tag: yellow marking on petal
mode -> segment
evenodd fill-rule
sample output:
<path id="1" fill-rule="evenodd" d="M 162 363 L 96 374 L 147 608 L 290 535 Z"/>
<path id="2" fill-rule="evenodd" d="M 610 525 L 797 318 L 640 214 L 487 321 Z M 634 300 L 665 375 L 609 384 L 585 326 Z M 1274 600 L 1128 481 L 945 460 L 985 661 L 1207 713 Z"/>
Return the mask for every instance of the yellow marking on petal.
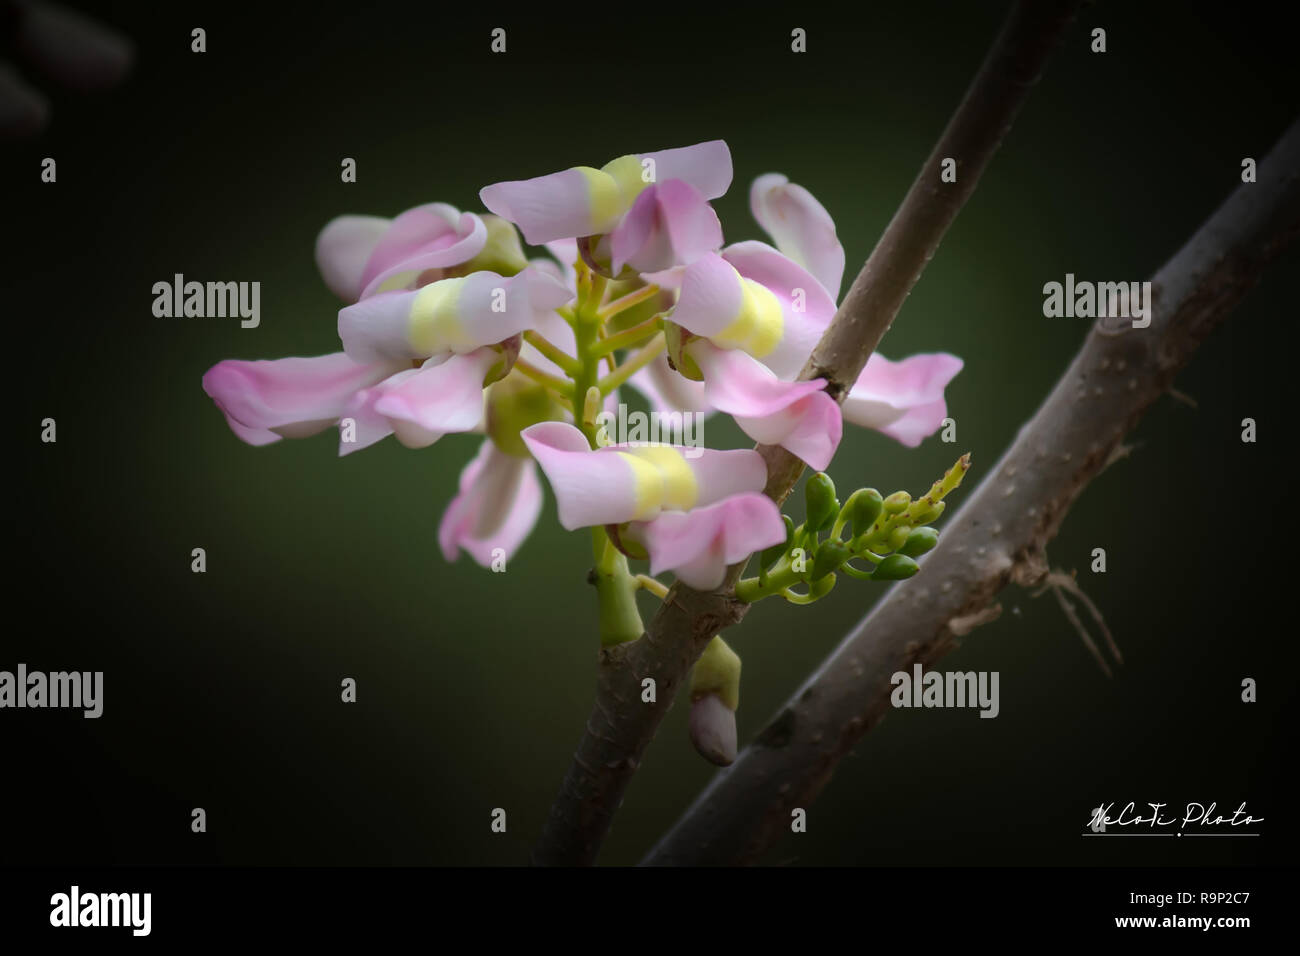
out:
<path id="1" fill-rule="evenodd" d="M 672 510 L 688 511 L 694 506 L 698 497 L 698 489 L 694 473 L 680 451 L 672 447 L 651 445 L 633 450 L 633 454 L 648 460 L 659 470 L 664 484 L 663 507 Z"/>
<path id="2" fill-rule="evenodd" d="M 665 446 L 646 446 L 621 450 L 617 453 L 632 467 L 636 490 L 636 516 L 633 520 L 647 520 L 656 516 L 660 510 L 690 511 L 698 499 L 698 487 L 694 473 L 679 450 Z"/>
<path id="3" fill-rule="evenodd" d="M 411 271 L 407 271 L 395 274 L 386 279 L 378 286 L 373 294 L 377 294 L 381 292 L 396 291 L 404 289 L 411 285 L 413 280 L 419 273 Z"/>
<path id="4" fill-rule="evenodd" d="M 647 520 L 657 515 L 662 495 L 663 482 L 658 472 L 650 462 L 621 450 L 617 454 L 625 461 L 632 470 L 634 486 L 635 514 L 630 520 Z"/>
<path id="5" fill-rule="evenodd" d="M 625 211 L 619 184 L 609 173 L 589 167 L 574 167 L 586 178 L 588 189 L 589 226 L 590 234 L 604 233 L 611 230 Z"/>
<path id="6" fill-rule="evenodd" d="M 609 175 L 616 183 L 620 191 L 625 211 L 630 208 L 637 197 L 651 183 L 644 180 L 642 160 L 637 156 L 630 154 L 618 158 L 606 164 L 601 171 Z"/>
<path id="7" fill-rule="evenodd" d="M 742 289 L 742 303 L 738 314 L 727 327 L 709 338 L 717 344 L 731 348 L 738 348 L 757 358 L 761 358 L 771 353 L 778 345 L 783 337 L 784 323 L 783 311 L 778 297 L 770 290 L 756 281 L 740 277 Z"/>
<path id="8" fill-rule="evenodd" d="M 413 349 L 418 353 L 431 355 L 441 352 L 472 347 L 475 343 L 464 327 L 458 312 L 458 300 L 466 280 L 462 277 L 440 280 L 420 289 L 416 295 L 411 308 L 408 327 L 408 338 Z"/>

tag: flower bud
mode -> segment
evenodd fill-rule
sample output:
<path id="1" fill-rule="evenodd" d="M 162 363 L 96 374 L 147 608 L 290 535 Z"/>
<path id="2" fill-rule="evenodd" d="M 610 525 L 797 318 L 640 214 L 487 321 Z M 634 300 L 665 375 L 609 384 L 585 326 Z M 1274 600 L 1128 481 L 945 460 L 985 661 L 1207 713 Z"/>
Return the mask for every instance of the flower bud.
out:
<path id="1" fill-rule="evenodd" d="M 857 490 L 850 499 L 850 514 L 854 536 L 859 536 L 867 533 L 882 510 L 883 500 L 879 492 L 873 488 Z"/>
<path id="2" fill-rule="evenodd" d="M 944 508 L 943 498 L 961 484 L 962 479 L 970 467 L 971 459 L 970 453 L 966 453 L 949 469 L 942 478 L 934 483 L 927 494 L 913 503 L 908 512 L 913 524 L 927 523 L 936 519 Z"/>
<path id="3" fill-rule="evenodd" d="M 602 407 L 603 401 L 600 389 L 594 385 L 589 387 L 584 397 L 582 416 L 583 424 L 587 426 L 595 426 Z"/>
<path id="4" fill-rule="evenodd" d="M 845 543 L 836 538 L 832 537 L 819 545 L 809 578 L 810 582 L 818 582 L 822 578 L 838 570 L 842 564 L 851 557 L 851 552 Z"/>
<path id="5" fill-rule="evenodd" d="M 920 527 L 912 530 L 904 544 L 896 550 L 900 554 L 914 558 L 924 554 L 934 548 L 938 542 L 938 531 L 929 527 Z"/>
<path id="6" fill-rule="evenodd" d="M 807 517 L 805 527 L 809 532 L 816 532 L 830 526 L 838 515 L 840 505 L 835 496 L 835 486 L 830 477 L 823 472 L 818 472 L 809 479 L 805 487 L 805 496 Z"/>
<path id="7" fill-rule="evenodd" d="M 924 504 L 918 507 L 914 504 L 910 520 L 917 525 L 928 524 L 938 519 L 946 508 L 946 501 L 939 501 L 932 504 Z"/>
<path id="8" fill-rule="evenodd" d="M 719 636 L 714 636 L 693 669 L 691 683 L 692 706 L 689 722 L 690 739 L 700 754 L 716 765 L 725 766 L 733 762 L 737 753 L 737 733 L 734 713 L 739 702 L 740 659 Z"/>
<path id="9" fill-rule="evenodd" d="M 910 494 L 905 491 L 899 491 L 892 494 L 883 500 L 883 510 L 886 515 L 894 515 L 899 514 L 907 510 L 912 501 Z"/>
<path id="10" fill-rule="evenodd" d="M 727 708 L 719 696 L 714 693 L 707 693 L 693 700 L 689 720 L 689 732 L 692 745 L 706 759 L 717 766 L 727 766 L 733 763 L 737 755 L 737 730 L 734 710 Z"/>
<path id="11" fill-rule="evenodd" d="M 809 587 L 809 599 L 814 600 L 822 598 L 832 590 L 838 579 L 836 575 L 832 573 L 812 582 Z"/>
<path id="12" fill-rule="evenodd" d="M 693 668 L 690 690 L 693 697 L 708 693 L 718 693 L 728 709 L 735 710 L 739 703 L 739 684 L 741 668 L 741 658 L 716 634 L 707 646 Z"/>
<path id="13" fill-rule="evenodd" d="M 501 451 L 519 457 L 531 457 L 520 435 L 520 431 L 540 422 L 564 419 L 563 409 L 546 387 L 529 379 L 516 371 L 494 384 L 486 391 L 485 418 L 487 434 Z"/>
<path id="14" fill-rule="evenodd" d="M 872 580 L 886 581 L 901 580 L 912 577 L 919 569 L 919 565 L 910 557 L 896 553 L 890 555 L 880 562 L 871 575 Z"/>
<path id="15" fill-rule="evenodd" d="M 887 536 L 884 551 L 897 551 L 903 546 L 910 534 L 911 528 L 907 525 L 900 525 L 890 529 Z"/>

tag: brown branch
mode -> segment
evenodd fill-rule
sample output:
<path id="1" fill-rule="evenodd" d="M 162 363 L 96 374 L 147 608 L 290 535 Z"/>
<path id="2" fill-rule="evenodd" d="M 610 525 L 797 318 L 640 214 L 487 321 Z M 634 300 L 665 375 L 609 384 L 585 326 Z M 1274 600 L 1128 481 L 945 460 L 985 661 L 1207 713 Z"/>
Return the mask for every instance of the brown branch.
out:
<path id="1" fill-rule="evenodd" d="M 751 862 L 788 828 L 793 808 L 807 808 L 827 782 L 839 761 L 888 710 L 891 674 L 935 661 L 953 646 L 952 623 L 984 610 L 1008 581 L 1032 587 L 1049 573 L 1042 554 L 1073 502 L 1110 459 L 1150 404 L 1162 395 L 1201 342 L 1258 279 L 1266 264 L 1300 232 L 1300 124 L 1295 124 L 1259 166 L 1258 183 L 1241 185 L 1153 279 L 1154 311 L 1148 329 L 1133 329 L 1127 320 L 1100 319 L 1050 396 L 943 532 L 939 546 L 925 558 L 921 575 L 895 587 L 797 692 L 736 763 L 718 775 L 644 861 L 653 865 Z"/>
<path id="2" fill-rule="evenodd" d="M 1077 8 L 1080 0 L 1022 0 L 1013 10 L 957 110 L 803 370 L 801 378 L 826 377 L 830 394 L 840 402 L 857 378 L 1010 127 L 1045 62 Z M 738 622 L 748 608 L 731 595 L 744 564 L 732 568 L 722 589 L 704 594 L 676 584 L 640 639 L 600 651 L 595 705 L 532 858 L 542 865 L 592 864 L 630 780 L 688 671 L 715 633 Z M 781 449 L 759 445 L 768 466 L 767 494 L 780 504 L 789 495 L 803 469 L 803 462 Z M 958 161 L 957 183 L 942 183 L 939 170 L 945 156 Z M 649 676 L 656 681 L 656 702 L 642 703 L 642 681 Z"/>

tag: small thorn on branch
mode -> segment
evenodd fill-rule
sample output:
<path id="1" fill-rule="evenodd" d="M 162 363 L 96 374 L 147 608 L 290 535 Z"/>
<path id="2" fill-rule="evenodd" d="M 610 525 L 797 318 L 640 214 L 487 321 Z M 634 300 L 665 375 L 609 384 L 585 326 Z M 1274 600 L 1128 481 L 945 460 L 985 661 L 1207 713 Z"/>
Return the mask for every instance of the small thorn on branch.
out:
<path id="1" fill-rule="evenodd" d="M 1080 600 L 1088 610 L 1101 633 L 1111 654 L 1119 665 L 1123 664 L 1122 655 L 1100 610 L 1079 586 L 1074 574 L 1067 574 L 1059 570 L 1053 570 L 1046 576 L 1042 588 L 1032 595 L 1037 597 L 1050 587 L 1067 617 L 1102 670 L 1108 678 L 1113 676 L 1112 670 L 1074 608 L 1065 595 L 1066 591 Z"/>

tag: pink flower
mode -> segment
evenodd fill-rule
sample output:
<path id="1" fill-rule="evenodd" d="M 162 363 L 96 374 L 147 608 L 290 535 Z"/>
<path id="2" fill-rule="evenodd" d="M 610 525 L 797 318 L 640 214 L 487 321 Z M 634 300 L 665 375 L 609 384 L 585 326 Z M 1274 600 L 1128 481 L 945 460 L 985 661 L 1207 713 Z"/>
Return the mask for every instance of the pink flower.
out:
<path id="1" fill-rule="evenodd" d="M 629 536 L 645 546 L 654 574 L 670 570 L 690 586 L 707 590 L 721 585 L 726 567 L 752 553 L 785 540 L 786 530 L 777 506 L 761 492 L 766 480 L 766 467 L 759 453 L 749 449 L 725 451 L 664 445 L 613 445 L 593 450 L 581 432 L 564 422 L 545 422 L 523 430 L 522 437 L 548 479 L 557 500 L 560 522 L 568 531 L 584 526 L 625 525 Z"/>
<path id="2" fill-rule="evenodd" d="M 684 269 L 678 300 L 668 318 L 697 337 L 688 341 L 684 353 L 695 362 L 704 378 L 704 397 L 713 408 L 732 415 L 745 433 L 759 442 L 781 445 L 818 470 L 828 467 L 842 435 L 841 411 L 833 399 L 823 391 L 825 379 L 802 382 L 792 381 L 834 310 L 815 280 L 774 250 L 755 242 L 731 248 L 737 261 L 771 285 L 744 275 L 722 255 L 706 254 Z M 803 286 L 814 290 L 812 297 L 777 294 L 790 283 L 802 281 L 800 275 L 806 276 Z M 813 314 L 801 311 L 811 298 Z"/>
<path id="3" fill-rule="evenodd" d="M 509 278 L 487 271 L 477 271 L 466 276 L 436 280 L 415 290 L 377 293 L 338 311 L 338 331 L 346 353 L 358 362 L 368 362 L 383 358 L 421 360 L 450 353 L 466 354 L 487 345 L 499 343 L 541 324 L 548 313 L 571 300 L 575 294 L 551 274 L 529 267 Z"/>
<path id="4" fill-rule="evenodd" d="M 845 264 L 844 249 L 838 241 L 832 217 L 807 189 L 791 182 L 783 174 L 771 173 L 756 178 L 751 187 L 750 196 L 751 211 L 755 219 L 783 253 L 815 277 L 832 299 L 838 298 Z"/>
<path id="5" fill-rule="evenodd" d="M 304 437 L 324 430 L 337 422 L 345 406 L 356 393 L 389 377 L 403 364 L 383 361 L 359 364 L 341 352 L 312 358 L 290 358 L 271 361 L 226 360 L 212 367 L 203 377 L 203 388 L 223 413 L 232 430 L 248 444 L 262 445 L 277 441 L 282 437 Z"/>
<path id="6" fill-rule="evenodd" d="M 752 213 L 777 244 L 749 240 L 722 248 L 722 230 L 709 201 L 725 193 L 732 179 L 731 154 L 723 141 L 621 157 L 598 169 L 579 167 L 546 176 L 488 186 L 479 195 L 494 215 L 465 213 L 443 203 L 422 204 L 391 219 L 352 215 L 333 219 L 318 236 L 315 256 L 326 284 L 346 302 L 336 317 L 341 353 L 265 361 L 226 360 L 208 369 L 202 384 L 239 438 L 258 446 L 339 426 L 341 456 L 393 435 L 408 448 L 426 447 L 451 432 L 486 434 L 439 526 L 440 547 L 450 561 L 463 551 L 484 566 L 513 554 L 533 527 L 542 504 L 537 465 L 552 483 L 564 527 L 617 526 L 617 541 L 645 549 L 654 574 L 670 569 L 694 588 L 717 588 L 730 565 L 786 538 L 778 507 L 762 495 L 767 469 L 757 452 L 625 444 L 593 449 L 604 438 L 588 420 L 585 434 L 568 422 L 600 405 L 617 414 L 617 386 L 626 381 L 646 394 L 656 412 L 728 413 L 754 441 L 784 447 L 818 470 L 827 468 L 841 440 L 844 417 L 913 446 L 939 427 L 947 412 L 943 391 L 962 365 L 956 357 L 936 352 L 895 362 L 874 355 L 841 407 L 824 392 L 825 380 L 795 380 L 835 314 L 845 257 L 830 216 L 809 192 L 776 173 L 756 179 L 750 195 Z M 513 222 L 556 258 L 527 260 Z M 672 362 L 655 351 L 670 343 Z"/>
<path id="7" fill-rule="evenodd" d="M 202 384 L 238 437 L 253 445 L 269 444 L 283 437 L 303 437 L 340 425 L 340 455 L 368 447 L 392 433 L 407 447 L 425 447 L 447 433 L 484 430 L 485 379 L 504 358 L 499 344 L 529 329 L 565 325 L 553 309 L 572 299 L 571 284 L 544 270 L 529 268 L 509 277 L 483 270 L 461 274 L 486 248 L 489 232 L 481 217 L 436 202 L 411 209 L 392 220 L 363 216 L 341 216 L 323 228 L 316 245 L 317 262 L 328 286 L 350 304 L 340 311 L 338 324 L 345 351 L 316 357 L 259 361 L 225 360 L 205 373 Z M 449 561 L 462 549 L 486 566 L 500 547 L 508 558 L 531 530 L 541 505 L 540 488 L 531 459 L 501 451 L 489 439 L 462 476 L 462 488 L 444 518 L 439 538 Z M 521 351 L 541 367 L 551 363 L 526 345 Z"/>
<path id="8" fill-rule="evenodd" d="M 855 385 L 843 403 L 844 417 L 855 424 L 876 429 L 909 447 L 915 447 L 940 427 L 947 416 L 944 388 L 964 366 L 962 360 L 947 353 L 918 354 L 894 363 L 878 353 L 872 355 Z"/>
<path id="9" fill-rule="evenodd" d="M 842 413 L 821 390 L 825 380 L 794 381 L 835 314 L 845 257 L 831 217 L 811 193 L 776 173 L 758 177 L 749 195 L 754 216 L 776 242 L 776 248 L 759 241 L 743 241 L 646 278 L 679 291 L 670 319 L 689 333 L 683 352 L 695 362 L 704 379 L 703 398 L 715 409 L 732 415 L 749 436 L 760 442 L 781 445 L 817 469 L 826 468 L 841 438 L 841 419 L 880 430 L 911 448 L 938 429 L 946 416 L 945 387 L 963 366 L 960 358 L 944 353 L 919 354 L 896 363 L 874 353 L 843 403 Z M 630 381 L 658 403 L 678 391 L 666 385 L 661 371 L 644 370 Z"/>
<path id="10" fill-rule="evenodd" d="M 480 199 L 489 210 L 519 226 L 529 244 L 541 244 L 563 239 L 603 236 L 608 238 L 597 246 L 597 257 L 609 262 L 616 276 L 628 265 L 637 272 L 653 272 L 689 262 L 722 244 L 721 226 L 708 201 L 724 194 L 732 178 L 731 153 L 721 140 L 680 148 L 620 157 L 600 168 L 578 167 L 528 180 L 497 183 L 480 190 Z"/>
<path id="11" fill-rule="evenodd" d="M 345 301 L 354 302 L 379 292 L 412 287 L 423 273 L 444 270 L 467 263 L 483 250 L 488 236 L 485 224 L 479 215 L 460 212 L 445 203 L 430 203 L 407 210 L 394 219 L 355 215 L 341 216 L 328 223 L 317 238 L 316 259 L 326 285 Z"/>
<path id="12" fill-rule="evenodd" d="M 758 490 L 734 495 L 688 512 L 666 512 L 637 529 L 649 555 L 651 575 L 670 570 L 682 581 L 696 590 L 713 590 L 723 583 L 727 567 L 744 560 L 752 554 L 785 541 L 786 529 L 776 504 Z"/>
<path id="13" fill-rule="evenodd" d="M 944 389 L 963 366 L 961 359 L 946 353 L 922 354 L 894 362 L 875 352 L 843 403 L 843 417 L 856 424 L 877 429 L 912 448 L 937 430 L 946 416 Z M 825 299 L 833 303 L 840 289 L 846 259 L 830 215 L 808 190 L 775 173 L 758 177 L 751 186 L 750 203 L 755 219 L 775 241 L 776 250 L 814 278 L 827 299 L 809 292 L 808 321 L 822 333 L 835 312 L 825 315 Z M 722 252 L 744 273 L 783 294 L 791 295 L 792 270 L 777 282 L 773 260 L 750 259 L 750 265 L 735 264 L 734 246 Z M 778 371 L 784 378 L 798 372 L 787 367 Z"/>
<path id="14" fill-rule="evenodd" d="M 485 440 L 474 458 L 461 473 L 458 493 L 444 513 L 438 532 L 440 546 L 447 561 L 455 561 L 462 549 L 482 566 L 490 568 L 496 556 L 507 558 L 513 555 L 532 531 L 542 508 L 542 492 L 533 460 L 504 453 L 492 440 Z"/>

